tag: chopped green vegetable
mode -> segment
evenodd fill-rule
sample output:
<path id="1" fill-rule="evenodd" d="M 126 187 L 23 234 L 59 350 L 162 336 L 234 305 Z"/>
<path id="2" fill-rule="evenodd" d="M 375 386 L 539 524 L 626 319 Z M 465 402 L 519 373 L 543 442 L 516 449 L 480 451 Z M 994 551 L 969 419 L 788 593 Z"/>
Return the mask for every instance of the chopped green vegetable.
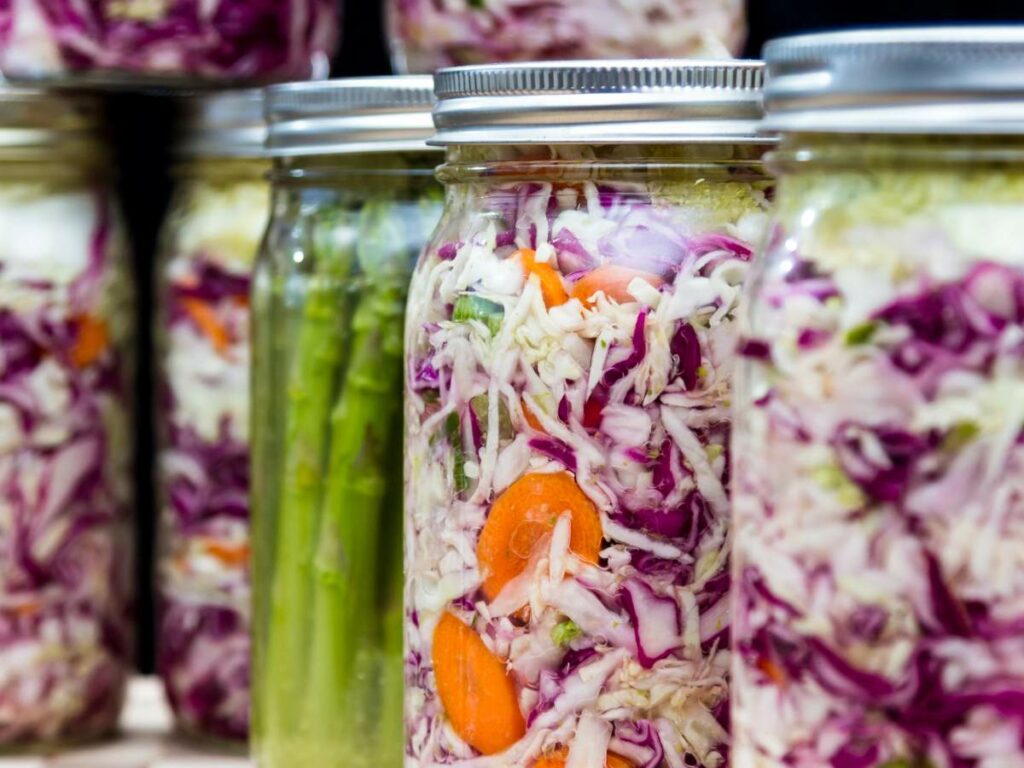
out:
<path id="1" fill-rule="evenodd" d="M 502 441 L 512 440 L 516 433 L 513 427 L 507 405 L 504 400 L 500 399 L 498 405 L 499 437 Z M 488 430 L 488 418 L 489 414 L 488 399 L 487 395 L 478 395 L 470 399 L 470 405 L 479 421 L 482 430 L 485 434 Z"/>
<path id="2" fill-rule="evenodd" d="M 552 639 L 559 647 L 566 648 L 575 639 L 583 634 L 582 629 L 573 621 L 568 619 L 557 624 L 552 631 Z"/>
<path id="3" fill-rule="evenodd" d="M 500 331 L 504 316 L 504 309 L 502 305 L 474 294 L 465 294 L 459 296 L 455 303 L 452 316 L 455 322 L 466 322 L 474 320 L 484 323 L 494 336 Z"/>
<path id="4" fill-rule="evenodd" d="M 847 346 L 856 346 L 868 343 L 878 329 L 879 325 L 877 321 L 866 321 L 851 328 L 845 334 L 844 341 Z"/>
<path id="5" fill-rule="evenodd" d="M 461 429 L 461 424 L 458 414 L 452 412 L 447 418 L 445 424 L 445 432 L 453 451 L 453 486 L 458 493 L 467 490 L 469 486 L 469 481 L 465 471 L 465 464 L 466 458 Z"/>
<path id="6" fill-rule="evenodd" d="M 973 422 L 960 422 L 952 427 L 952 429 L 945 435 L 941 446 L 944 451 L 958 451 L 975 438 L 979 434 L 980 430 L 979 425 Z"/>
<path id="7" fill-rule="evenodd" d="M 865 497 L 860 489 L 843 471 L 840 467 L 835 464 L 829 463 L 815 468 L 811 474 L 812 479 L 824 489 L 832 492 L 843 506 L 849 509 L 860 508 L 865 502 Z"/>

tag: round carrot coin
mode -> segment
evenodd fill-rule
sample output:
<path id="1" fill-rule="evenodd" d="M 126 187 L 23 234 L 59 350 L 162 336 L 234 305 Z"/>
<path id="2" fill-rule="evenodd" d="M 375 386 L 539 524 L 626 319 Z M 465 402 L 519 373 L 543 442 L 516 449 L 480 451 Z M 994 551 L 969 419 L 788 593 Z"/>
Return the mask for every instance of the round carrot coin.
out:
<path id="1" fill-rule="evenodd" d="M 552 532 L 559 518 L 567 511 L 571 516 L 570 550 L 587 562 L 596 563 L 599 558 L 603 533 L 599 514 L 595 506 L 583 492 L 569 473 L 560 472 L 555 474 L 532 473 L 523 476 L 503 492 L 493 504 L 478 541 L 477 556 L 484 576 L 483 591 L 488 600 L 494 600 L 505 585 L 524 570 L 541 539 Z"/>
<path id="2" fill-rule="evenodd" d="M 438 693 L 446 714 L 454 729 L 465 742 L 484 755 L 496 754 L 505 751 L 525 734 L 525 723 L 519 707 L 516 689 L 503 661 L 490 651 L 476 632 L 451 613 L 445 612 L 434 631 L 432 657 Z"/>

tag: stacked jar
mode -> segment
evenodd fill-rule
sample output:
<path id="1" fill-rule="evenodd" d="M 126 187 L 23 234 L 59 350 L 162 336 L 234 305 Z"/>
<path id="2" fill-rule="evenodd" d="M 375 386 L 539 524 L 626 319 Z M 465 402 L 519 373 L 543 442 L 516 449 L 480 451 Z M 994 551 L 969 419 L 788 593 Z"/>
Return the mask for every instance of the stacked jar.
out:
<path id="1" fill-rule="evenodd" d="M 193 98 L 187 103 L 176 175 L 178 186 L 165 227 L 159 265 L 159 309 L 156 332 L 161 377 L 160 394 L 155 415 L 160 425 L 158 463 L 161 532 L 158 667 L 181 729 L 194 734 L 233 740 L 246 739 L 249 719 L 249 475 L 250 277 L 269 214 L 268 162 L 264 158 L 265 132 L 260 91 L 238 91 Z"/>
<path id="2" fill-rule="evenodd" d="M 223 0 L 199 3 L 192 0 L 98 0 L 86 3 L 56 3 L 49 0 L 15 0 L 0 4 L 0 69 L 8 79 L 66 86 L 70 84 L 130 87 L 203 83 L 256 83 L 326 76 L 339 32 L 339 3 L 335 0 L 277 0 L 259 3 Z"/>
<path id="3" fill-rule="evenodd" d="M 0 88 L 0 394 L 0 578 L 0 749 L 92 739 L 109 733 L 116 725 L 132 655 L 132 485 L 131 358 L 133 319 L 132 289 L 122 225 L 111 194 L 108 159 L 100 149 L 97 105 L 90 100 Z"/>
<path id="4" fill-rule="evenodd" d="M 516 61 L 539 61 L 557 59 L 618 59 L 636 57 L 684 56 L 716 58 L 739 54 L 746 36 L 745 0 L 530 0 L 511 3 L 500 0 L 387 0 L 387 25 L 393 65 L 396 71 L 430 73 L 442 67 Z"/>
<path id="5" fill-rule="evenodd" d="M 768 124 L 782 131 L 782 144 L 771 162 L 780 178 L 771 238 L 754 280 L 744 322 L 735 450 L 734 765 L 738 768 L 798 766 L 1024 766 L 1024 100 L 1024 33 L 1017 27 L 856 32 L 788 39 L 769 45 Z"/>
<path id="6" fill-rule="evenodd" d="M 762 68 L 753 62 L 634 62 L 503 66 L 448 69 L 437 75 L 436 141 L 448 149 L 440 174 L 447 186 L 446 214 L 420 260 L 411 289 L 406 344 L 406 681 L 407 685 L 406 766 L 453 765 L 724 766 L 727 761 L 729 688 L 729 449 L 731 389 L 740 289 L 766 222 L 770 185 L 760 162 L 768 141 L 759 135 Z"/>
<path id="7" fill-rule="evenodd" d="M 281 86 L 267 91 L 269 147 L 274 158 L 272 216 L 254 284 L 254 354 L 253 515 L 255 548 L 254 657 L 254 755 L 260 768 L 399 766 L 402 762 L 403 635 L 401 501 L 403 317 L 409 278 L 418 253 L 440 215 L 441 190 L 432 173 L 440 157 L 424 143 L 431 134 L 432 83 L 429 77 L 379 78 Z"/>

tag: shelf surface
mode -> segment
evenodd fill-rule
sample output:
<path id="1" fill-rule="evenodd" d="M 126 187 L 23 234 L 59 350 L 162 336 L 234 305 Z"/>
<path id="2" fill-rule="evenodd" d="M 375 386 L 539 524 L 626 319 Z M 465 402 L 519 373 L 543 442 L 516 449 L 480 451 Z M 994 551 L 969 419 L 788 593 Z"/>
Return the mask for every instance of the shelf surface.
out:
<path id="1" fill-rule="evenodd" d="M 227 753 L 201 749 L 173 735 L 173 720 L 158 679 L 154 677 L 138 677 L 131 682 L 125 707 L 121 720 L 120 734 L 116 739 L 52 755 L 0 757 L 0 768 L 252 768 L 252 764 L 243 757 Z"/>

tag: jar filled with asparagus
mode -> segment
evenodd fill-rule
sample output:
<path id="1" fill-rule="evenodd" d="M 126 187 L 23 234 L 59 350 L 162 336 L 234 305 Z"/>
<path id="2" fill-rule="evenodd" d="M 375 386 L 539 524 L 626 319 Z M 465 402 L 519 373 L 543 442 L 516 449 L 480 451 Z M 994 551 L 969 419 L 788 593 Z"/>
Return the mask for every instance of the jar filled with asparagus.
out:
<path id="1" fill-rule="evenodd" d="M 431 133 L 431 78 L 397 77 L 296 84 L 268 90 L 269 147 L 274 158 L 271 222 L 255 272 L 252 301 L 254 342 L 253 374 L 252 501 L 254 560 L 253 754 L 259 768 L 389 767 L 402 765 L 403 630 L 402 575 L 402 383 L 404 311 L 409 278 L 419 252 L 440 215 L 442 193 L 432 174 L 439 156 L 424 143 Z"/>

